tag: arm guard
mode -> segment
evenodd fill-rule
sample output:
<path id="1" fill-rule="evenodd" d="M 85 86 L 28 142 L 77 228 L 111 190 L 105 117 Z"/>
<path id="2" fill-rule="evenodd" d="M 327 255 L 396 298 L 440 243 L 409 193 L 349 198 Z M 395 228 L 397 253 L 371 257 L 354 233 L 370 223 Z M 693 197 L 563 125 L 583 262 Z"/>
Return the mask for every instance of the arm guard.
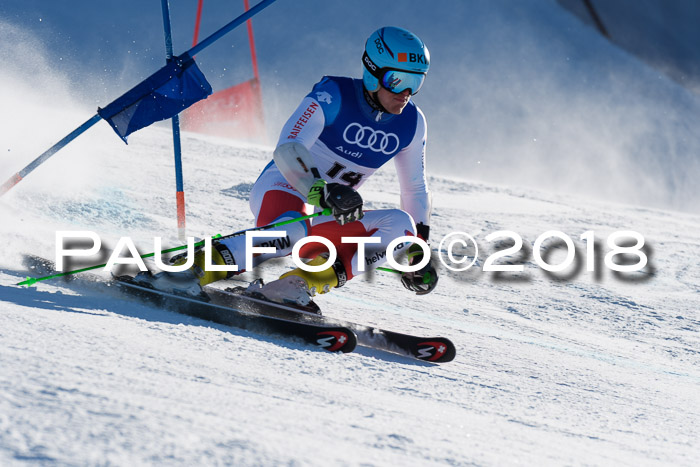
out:
<path id="1" fill-rule="evenodd" d="M 287 180 L 294 188 L 305 196 L 307 195 L 316 178 L 312 172 L 312 157 L 308 149 L 302 144 L 295 141 L 280 144 L 275 150 L 273 156 L 276 165 Z"/>

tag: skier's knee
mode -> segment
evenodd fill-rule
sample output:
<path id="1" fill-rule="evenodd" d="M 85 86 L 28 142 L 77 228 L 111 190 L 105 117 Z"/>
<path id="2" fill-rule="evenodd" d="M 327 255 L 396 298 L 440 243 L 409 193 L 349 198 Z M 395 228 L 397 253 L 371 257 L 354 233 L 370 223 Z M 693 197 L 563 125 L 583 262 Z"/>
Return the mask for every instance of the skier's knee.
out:
<path id="1" fill-rule="evenodd" d="M 405 211 L 398 209 L 393 209 L 391 213 L 392 220 L 398 231 L 399 229 L 406 235 L 416 235 L 416 228 L 415 223 L 411 215 Z"/>

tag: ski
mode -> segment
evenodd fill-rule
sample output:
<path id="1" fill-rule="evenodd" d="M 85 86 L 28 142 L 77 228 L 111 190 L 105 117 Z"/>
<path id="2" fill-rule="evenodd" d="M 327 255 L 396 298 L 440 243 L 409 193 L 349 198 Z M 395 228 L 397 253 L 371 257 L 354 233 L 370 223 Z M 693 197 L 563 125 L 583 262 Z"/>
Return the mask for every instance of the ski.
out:
<path id="1" fill-rule="evenodd" d="M 142 300 L 172 311 L 221 324 L 264 334 L 274 334 L 298 338 L 332 352 L 352 352 L 357 344 L 357 338 L 353 331 L 346 326 L 317 323 L 302 320 L 286 319 L 275 315 L 277 311 L 273 305 L 262 306 L 250 306 L 246 300 L 223 300 L 215 293 L 206 293 L 206 299 L 179 295 L 161 291 L 135 283 L 131 276 L 117 276 L 113 280 L 122 290 Z"/>
<path id="2" fill-rule="evenodd" d="M 140 300 L 162 308 L 225 325 L 261 333 L 282 335 L 288 337 L 298 338 L 332 352 L 352 352 L 357 344 L 357 338 L 353 331 L 345 326 L 299 321 L 299 313 L 307 313 L 311 316 L 319 312 L 317 307 L 306 307 L 302 310 L 282 305 L 261 307 L 241 299 L 233 300 L 228 295 L 224 295 L 209 287 L 208 301 L 166 293 L 131 283 L 131 276 L 121 276 L 108 281 L 94 275 L 82 273 L 80 277 L 71 275 L 60 278 L 65 283 L 84 286 L 92 292 L 104 293 L 109 286 L 116 284 L 121 292 L 125 292 Z M 53 261 L 33 255 L 24 255 L 23 264 L 28 270 L 37 275 L 49 275 L 57 272 Z M 284 319 L 285 313 L 295 312 L 291 319 Z"/>
<path id="3" fill-rule="evenodd" d="M 313 307 L 300 307 L 289 305 L 283 305 L 268 301 L 261 296 L 251 296 L 242 294 L 246 289 L 240 286 L 222 290 L 209 287 L 203 287 L 207 294 L 225 302 L 227 298 L 234 299 L 241 299 L 260 306 L 272 306 L 273 315 L 291 319 L 301 319 L 312 322 L 345 327 L 350 329 L 356 334 L 359 345 L 409 356 L 421 360 L 438 363 L 450 362 L 456 357 L 456 348 L 450 340 L 444 337 L 425 337 L 401 333 L 323 316 L 312 301 Z M 266 311 L 261 310 L 262 313 L 270 313 L 270 310 Z"/>
<path id="4" fill-rule="evenodd" d="M 302 338 L 306 341 L 332 351 L 351 352 L 356 345 L 404 355 L 427 362 L 442 363 L 452 361 L 456 355 L 456 349 L 453 343 L 445 337 L 426 337 L 406 334 L 323 316 L 314 301 L 308 306 L 302 306 L 272 302 L 259 295 L 245 295 L 245 287 L 232 287 L 224 289 L 208 286 L 204 287 L 206 300 L 162 292 L 133 283 L 130 276 L 120 276 L 113 281 L 123 290 L 140 299 L 170 310 L 222 324 L 263 333 L 272 333 Z M 37 273 L 49 274 L 54 271 L 54 262 L 35 256 L 26 256 L 25 266 Z M 99 283 L 109 285 L 97 278 L 91 278 L 87 282 L 93 284 Z M 81 280 L 74 276 L 68 276 L 67 281 Z"/>
<path id="5" fill-rule="evenodd" d="M 445 337 L 423 337 L 395 332 L 377 328 L 349 323 L 344 323 L 357 334 L 358 344 L 369 347 L 408 355 L 420 360 L 438 363 L 443 363 L 453 361 L 456 355 L 456 349 L 453 343 Z"/>

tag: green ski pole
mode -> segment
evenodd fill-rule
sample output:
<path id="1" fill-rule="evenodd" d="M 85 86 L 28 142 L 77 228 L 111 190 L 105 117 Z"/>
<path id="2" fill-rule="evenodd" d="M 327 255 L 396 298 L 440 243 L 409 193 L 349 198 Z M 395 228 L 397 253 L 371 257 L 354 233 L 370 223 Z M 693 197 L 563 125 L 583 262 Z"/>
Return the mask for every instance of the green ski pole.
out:
<path id="1" fill-rule="evenodd" d="M 325 215 L 332 215 L 332 210 L 329 208 L 317 213 L 259 227 L 242 230 L 226 236 L 222 236 L 218 234 L 212 237 L 212 239 L 218 239 L 229 238 L 242 235 L 249 231 L 255 231 L 268 230 L 290 224 Z M 80 273 L 105 267 L 106 263 L 80 269 L 37 278 L 27 277 L 27 279 L 16 284 L 19 286 L 32 286 L 38 282 Z M 186 249 L 188 245 L 184 245 L 161 251 L 161 254 L 169 253 Z M 139 256 L 142 258 L 147 258 L 155 256 L 155 252 L 146 254 Z M 194 244 L 195 248 L 204 245 L 205 239 Z"/>

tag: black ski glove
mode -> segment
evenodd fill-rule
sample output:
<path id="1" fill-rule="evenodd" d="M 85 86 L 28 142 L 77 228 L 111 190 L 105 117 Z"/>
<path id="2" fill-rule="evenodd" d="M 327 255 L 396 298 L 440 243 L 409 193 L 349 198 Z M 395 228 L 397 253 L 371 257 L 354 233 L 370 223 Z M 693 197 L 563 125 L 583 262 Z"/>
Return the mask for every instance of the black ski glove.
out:
<path id="1" fill-rule="evenodd" d="M 360 220 L 364 216 L 362 208 L 364 202 L 358 192 L 349 186 L 336 183 L 328 183 L 322 179 L 317 179 L 312 186 L 309 192 L 307 200 L 309 204 L 325 209 L 330 208 L 337 222 L 341 225 Z"/>
<path id="2" fill-rule="evenodd" d="M 414 272 L 403 272 L 401 279 L 402 283 L 408 290 L 416 292 L 417 295 L 424 295 L 429 293 L 436 287 L 438 280 L 437 272 L 429 261 L 428 264 L 419 270 Z M 422 248 L 416 244 L 412 244 L 408 251 L 409 265 L 415 265 L 422 261 L 424 256 Z"/>

